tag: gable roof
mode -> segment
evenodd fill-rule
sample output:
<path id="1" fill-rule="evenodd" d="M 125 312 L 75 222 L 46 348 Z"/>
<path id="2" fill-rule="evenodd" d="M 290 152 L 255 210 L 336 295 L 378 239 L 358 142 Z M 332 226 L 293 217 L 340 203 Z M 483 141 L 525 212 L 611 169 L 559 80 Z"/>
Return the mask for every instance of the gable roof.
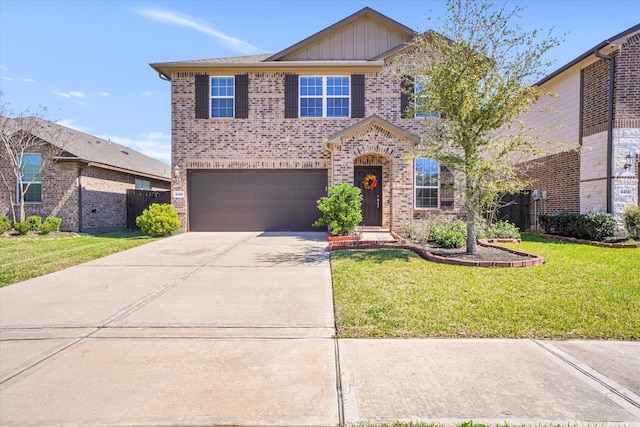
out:
<path id="1" fill-rule="evenodd" d="M 365 7 L 359 11 L 307 38 L 285 49 L 266 59 L 265 61 L 277 61 L 285 59 L 291 59 L 295 54 L 321 42 L 342 31 L 349 27 L 354 27 L 360 22 L 368 20 L 374 21 L 393 34 L 397 35 L 399 40 L 405 42 L 414 37 L 415 31 L 384 15 L 368 7 Z M 395 45 L 376 53 L 371 57 L 376 57 L 381 53 L 404 43 L 395 43 Z M 372 38 L 369 35 L 363 39 Z M 359 59 L 372 59 L 370 58 L 356 58 Z M 379 40 L 371 40 L 375 43 Z"/>
<path id="2" fill-rule="evenodd" d="M 553 72 L 534 84 L 534 86 L 539 86 L 543 84 L 567 70 L 577 64 L 590 57 L 595 55 L 595 53 L 608 46 L 616 44 L 622 44 L 631 36 L 640 32 L 640 23 L 630 28 L 601 42 L 573 60 Z"/>
<path id="3" fill-rule="evenodd" d="M 61 161 L 76 161 L 86 163 L 96 167 L 115 170 L 156 179 L 167 181 L 171 180 L 170 166 L 125 146 L 109 141 L 36 117 L 26 117 L 22 118 L 7 119 L 12 124 L 6 127 L 13 133 L 25 130 L 46 142 L 64 151 L 56 160 Z"/>
<path id="4" fill-rule="evenodd" d="M 343 141 L 345 139 L 357 132 L 365 129 L 369 127 L 381 129 L 409 142 L 416 143 L 420 141 L 420 137 L 409 132 L 402 128 L 375 114 L 374 114 L 355 123 L 332 135 L 325 138 L 323 142 L 326 147 L 329 148 L 333 145 L 340 145 Z"/>
<path id="5" fill-rule="evenodd" d="M 162 79 L 169 80 L 172 72 L 199 72 L 209 69 L 223 69 L 227 72 L 237 71 L 241 72 L 252 71 L 294 71 L 298 69 L 365 71 L 381 69 L 386 58 L 407 47 L 409 41 L 416 35 L 415 31 L 368 7 L 366 7 L 357 12 L 305 39 L 277 53 L 219 58 L 158 63 L 151 63 L 150 66 L 157 71 Z"/>

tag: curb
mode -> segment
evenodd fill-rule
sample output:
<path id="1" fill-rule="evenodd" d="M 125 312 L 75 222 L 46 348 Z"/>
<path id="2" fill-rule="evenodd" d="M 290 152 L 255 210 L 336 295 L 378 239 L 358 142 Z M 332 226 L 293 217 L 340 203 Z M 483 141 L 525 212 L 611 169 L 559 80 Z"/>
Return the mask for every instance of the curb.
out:
<path id="1" fill-rule="evenodd" d="M 640 248 L 640 243 L 608 243 L 595 241 L 585 240 L 569 237 L 541 233 L 537 236 L 544 238 L 552 240 L 558 240 L 571 243 L 584 244 L 592 246 L 611 248 Z"/>

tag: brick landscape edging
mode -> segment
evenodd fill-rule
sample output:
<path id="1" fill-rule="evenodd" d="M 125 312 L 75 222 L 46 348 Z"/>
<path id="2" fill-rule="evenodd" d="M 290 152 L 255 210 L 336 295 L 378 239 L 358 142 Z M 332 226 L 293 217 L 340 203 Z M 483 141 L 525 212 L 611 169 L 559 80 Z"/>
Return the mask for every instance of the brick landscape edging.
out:
<path id="1" fill-rule="evenodd" d="M 559 240 L 572 243 L 584 244 L 594 246 L 612 248 L 640 248 L 640 243 L 608 243 L 595 241 L 585 240 L 569 237 L 547 234 L 541 233 L 538 237 L 555 240 Z"/>
<path id="2" fill-rule="evenodd" d="M 402 242 L 369 241 L 365 242 L 356 241 L 352 239 L 346 240 L 347 239 L 334 240 L 329 238 L 329 250 L 368 249 L 399 249 L 410 250 L 426 260 L 445 264 L 480 267 L 532 267 L 544 264 L 544 258 L 537 255 L 515 250 L 508 248 L 492 244 L 486 239 L 479 239 L 478 244 L 482 246 L 494 248 L 519 255 L 531 257 L 529 259 L 516 261 L 477 261 L 445 257 L 433 254 L 423 247 Z M 491 239 L 491 242 L 515 242 L 520 243 L 520 239 Z"/>

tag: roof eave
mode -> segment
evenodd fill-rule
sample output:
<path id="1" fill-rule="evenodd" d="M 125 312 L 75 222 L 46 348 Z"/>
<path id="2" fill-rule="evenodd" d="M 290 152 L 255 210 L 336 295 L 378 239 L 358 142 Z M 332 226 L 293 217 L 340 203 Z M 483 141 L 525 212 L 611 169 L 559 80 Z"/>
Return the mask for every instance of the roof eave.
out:
<path id="1" fill-rule="evenodd" d="M 102 169 L 125 173 L 131 175 L 154 179 L 163 181 L 167 182 L 171 182 L 173 180 L 169 177 L 156 175 L 154 174 L 137 171 L 110 165 L 103 163 L 92 161 L 78 157 L 59 156 L 52 158 L 58 162 L 63 162 L 80 163 L 84 166 L 89 167 L 94 167 Z"/>
<path id="2" fill-rule="evenodd" d="M 628 36 L 636 32 L 640 31 L 640 23 L 612 37 L 603 41 L 576 58 L 535 83 L 533 86 L 540 86 L 574 66 L 586 59 L 594 55 L 594 51 L 598 51 L 611 44 L 617 44 L 621 43 L 628 38 Z"/>

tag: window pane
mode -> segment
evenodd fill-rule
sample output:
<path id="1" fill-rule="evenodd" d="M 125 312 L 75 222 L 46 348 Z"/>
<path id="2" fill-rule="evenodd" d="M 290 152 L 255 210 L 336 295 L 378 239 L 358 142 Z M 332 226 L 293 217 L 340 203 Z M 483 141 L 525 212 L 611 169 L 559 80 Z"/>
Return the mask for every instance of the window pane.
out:
<path id="1" fill-rule="evenodd" d="M 438 173 L 439 171 L 438 162 L 432 159 L 419 158 L 415 160 L 415 171 L 416 175 L 415 180 L 415 184 L 417 187 L 424 186 L 438 186 Z"/>
<path id="2" fill-rule="evenodd" d="M 322 98 L 301 98 L 300 117 L 322 117 Z"/>
<path id="3" fill-rule="evenodd" d="M 438 190 L 434 188 L 417 188 L 416 191 L 416 208 L 438 208 Z"/>
<path id="4" fill-rule="evenodd" d="M 233 104 L 233 99 L 225 98 L 213 98 L 211 102 L 211 117 L 222 118 L 232 118 L 234 113 Z"/>
<path id="5" fill-rule="evenodd" d="M 219 96 L 227 96 L 234 97 L 234 79 L 231 77 L 212 77 L 211 82 L 211 95 L 216 97 Z"/>
<path id="6" fill-rule="evenodd" d="M 327 117 L 349 117 L 349 98 L 328 98 L 327 101 Z"/>
<path id="7" fill-rule="evenodd" d="M 24 194 L 24 202 L 41 202 L 41 184 L 31 183 L 26 190 Z M 23 184 L 23 190 L 27 187 L 28 184 Z"/>
<path id="8" fill-rule="evenodd" d="M 41 179 L 39 172 L 42 164 L 41 161 L 41 154 L 24 154 L 21 158 L 21 168 L 23 172 L 23 182 L 40 181 Z"/>
<path id="9" fill-rule="evenodd" d="M 322 88 L 322 77 L 300 77 L 300 92 L 301 96 L 322 96 L 323 93 Z"/>
<path id="10" fill-rule="evenodd" d="M 349 96 L 349 77 L 327 77 L 327 96 Z"/>

